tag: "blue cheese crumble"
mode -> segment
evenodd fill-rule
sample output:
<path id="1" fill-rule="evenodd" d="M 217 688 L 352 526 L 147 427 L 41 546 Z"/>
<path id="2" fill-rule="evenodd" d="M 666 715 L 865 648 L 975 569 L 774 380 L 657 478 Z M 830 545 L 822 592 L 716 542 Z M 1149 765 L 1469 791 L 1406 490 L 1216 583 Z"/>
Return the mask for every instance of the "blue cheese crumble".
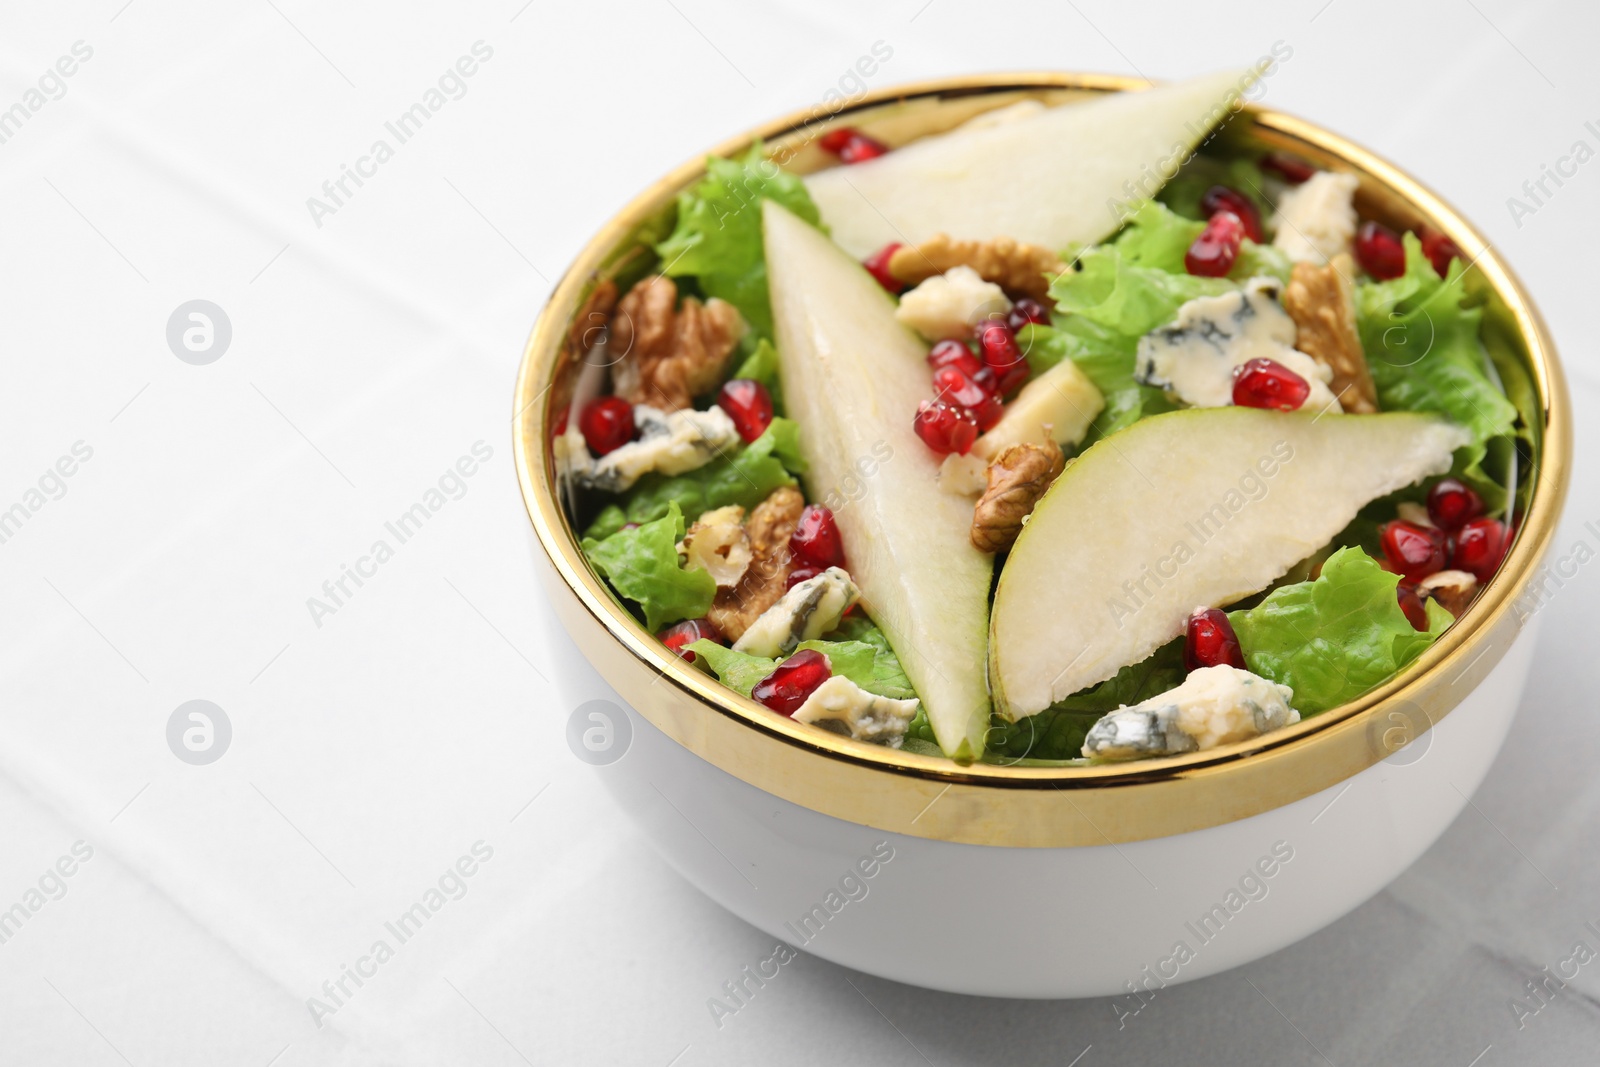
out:
<path id="1" fill-rule="evenodd" d="M 1234 369 L 1254 359 L 1263 358 L 1279 363 L 1304 379 L 1311 386 L 1303 410 L 1339 412 L 1343 411 L 1328 385 L 1332 375 L 1331 369 L 1293 347 L 1297 334 L 1294 322 L 1278 301 L 1282 283 L 1272 278 L 1261 277 L 1249 280 L 1241 289 L 1185 302 L 1179 309 L 1172 324 L 1155 329 L 1139 340 L 1134 375 L 1139 382 L 1163 389 L 1191 407 L 1216 407 L 1232 405 Z"/>
<path id="2" fill-rule="evenodd" d="M 1129 760 L 1194 752 L 1249 739 L 1300 721 L 1300 714 L 1290 706 L 1294 691 L 1249 672 L 1225 664 L 1193 670 L 1180 686 L 1136 705 L 1119 708 L 1100 719 L 1088 732 L 1082 751 L 1085 757 L 1106 760 Z"/>
<path id="3" fill-rule="evenodd" d="M 813 640 L 838 627 L 846 610 L 856 602 L 860 593 L 846 571 L 831 566 L 823 572 L 796 584 L 776 603 L 755 619 L 733 646 L 734 651 L 769 658 L 787 655 L 802 641 Z"/>
<path id="4" fill-rule="evenodd" d="M 645 474 L 654 472 L 669 476 L 696 470 L 741 444 L 741 439 L 732 419 L 719 406 L 703 411 L 688 409 L 668 413 L 642 403 L 632 408 L 638 438 L 595 460 L 574 426 L 554 442 L 557 464 L 583 487 L 617 494 L 630 488 Z"/>
<path id="5" fill-rule="evenodd" d="M 810 694 L 793 716 L 795 721 L 811 724 L 845 734 L 855 739 L 897 748 L 901 746 L 907 726 L 915 715 L 920 702 L 916 699 L 894 699 L 867 692 L 847 677 L 835 674 Z"/>

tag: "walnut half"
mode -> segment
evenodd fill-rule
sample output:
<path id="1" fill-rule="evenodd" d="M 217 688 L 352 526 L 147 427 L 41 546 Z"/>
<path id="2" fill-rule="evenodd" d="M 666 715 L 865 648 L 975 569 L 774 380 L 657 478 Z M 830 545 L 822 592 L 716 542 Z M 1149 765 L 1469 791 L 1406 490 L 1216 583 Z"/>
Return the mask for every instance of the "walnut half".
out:
<path id="1" fill-rule="evenodd" d="M 1041 301 L 1047 299 L 1050 280 L 1067 268 L 1059 257 L 1048 249 L 1001 237 L 983 241 L 954 240 L 944 234 L 937 234 L 917 246 L 902 247 L 891 256 L 888 265 L 889 271 L 898 280 L 911 286 L 958 266 L 969 266 L 986 281 L 996 284 L 1009 293 L 1025 295 Z"/>
<path id="2" fill-rule="evenodd" d="M 1332 370 L 1330 386 L 1347 413 L 1373 413 L 1378 410 L 1376 390 L 1366 361 L 1357 328 L 1353 286 L 1354 262 L 1348 254 L 1340 253 L 1324 267 L 1301 261 L 1294 265 L 1290 282 L 1283 292 L 1282 302 L 1295 324 L 1297 331 L 1296 348 Z"/>
<path id="3" fill-rule="evenodd" d="M 669 413 L 690 407 L 693 399 L 718 384 L 733 350 L 747 328 L 737 308 L 715 297 L 703 304 L 691 296 L 678 305 L 676 283 L 660 274 L 642 280 L 621 299 L 611 323 L 609 351 L 619 360 L 613 369 L 614 392 L 634 404 L 646 404 Z"/>
<path id="4" fill-rule="evenodd" d="M 1061 449 L 1053 441 L 1042 444 L 1024 443 L 1009 446 L 1000 452 L 987 469 L 988 486 L 976 505 L 970 533 L 971 543 L 982 552 L 995 553 L 1010 548 L 1020 534 L 1025 519 L 1065 465 Z"/>
<path id="5" fill-rule="evenodd" d="M 802 494 L 795 487 L 779 487 L 752 510 L 745 528 L 750 554 L 749 562 L 735 586 L 720 588 L 706 616 L 730 642 L 737 641 L 755 620 L 783 596 L 793 563 L 789 550 L 789 543 L 805 504 Z"/>

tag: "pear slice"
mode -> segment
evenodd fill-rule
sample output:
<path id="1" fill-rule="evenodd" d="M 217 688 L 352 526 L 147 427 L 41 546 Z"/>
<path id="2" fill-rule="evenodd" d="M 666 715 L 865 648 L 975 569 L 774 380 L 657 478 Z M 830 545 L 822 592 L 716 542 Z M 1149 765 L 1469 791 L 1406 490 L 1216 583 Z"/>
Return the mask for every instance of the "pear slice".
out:
<path id="1" fill-rule="evenodd" d="M 963 126 L 947 133 L 924 138 L 865 163 L 830 168 L 804 178 L 808 188 L 835 240 L 853 256 L 863 259 L 892 241 L 916 245 L 941 232 L 955 239 L 983 240 L 1003 236 L 1058 251 L 1074 243 L 1095 244 L 1123 225 L 1117 204 L 1152 197 L 1211 129 L 1229 115 L 1255 77 L 1252 71 L 1227 71 L 1143 91 L 1114 93 L 1083 103 L 1051 107 L 1001 123 Z"/>
<path id="2" fill-rule="evenodd" d="M 801 451 L 810 468 L 804 478 L 811 501 L 832 508 L 846 553 L 849 573 L 860 590 L 863 607 L 888 638 L 925 707 L 940 747 L 955 759 L 980 756 L 990 707 L 986 680 L 987 604 L 993 561 L 970 545 L 971 501 L 938 489 L 938 459 L 912 431 L 916 408 L 931 392 L 926 345 L 895 319 L 893 302 L 876 281 L 819 231 L 770 200 L 763 202 L 765 247 L 783 394 L 788 413 L 801 425 Z"/>
<path id="3" fill-rule="evenodd" d="M 990 675 L 998 708 L 1009 718 L 1028 716 L 1139 661 L 1182 632 L 1184 619 L 1197 608 L 1220 606 L 1260 591 L 1340 533 L 1369 501 L 1451 468 L 1452 452 L 1470 439 L 1467 430 L 1431 415 L 1412 413 L 1329 416 L 1227 407 L 1188 409 L 1150 417 L 1086 450 L 1056 481 L 1032 512 L 1000 575 L 991 616 Z"/>

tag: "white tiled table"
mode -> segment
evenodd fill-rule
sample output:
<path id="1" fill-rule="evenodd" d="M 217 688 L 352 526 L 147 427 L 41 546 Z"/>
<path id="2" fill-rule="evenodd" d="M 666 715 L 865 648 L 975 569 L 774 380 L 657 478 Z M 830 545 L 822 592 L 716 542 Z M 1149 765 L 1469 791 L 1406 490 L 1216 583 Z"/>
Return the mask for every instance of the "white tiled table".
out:
<path id="1" fill-rule="evenodd" d="M 0 15 L 0 109 L 19 101 L 80 40 L 79 57 L 1 141 L 0 510 L 22 501 L 30 514 L 0 549 L 0 910 L 41 888 L 38 909 L 0 945 L 0 1064 L 110 1065 L 920 1063 L 1586 1063 L 1600 1042 L 1600 962 L 1519 1030 L 1508 1000 L 1600 923 L 1600 864 L 1594 857 L 1600 717 L 1593 693 L 1595 571 L 1585 567 L 1548 606 L 1533 681 L 1508 747 L 1467 815 L 1396 885 L 1325 933 L 1247 969 L 1165 992 L 1121 1031 L 1108 1002 L 1020 1003 L 927 994 L 803 958 L 719 1029 L 705 1006 L 722 981 L 772 946 L 677 880 L 564 744 L 566 713 L 546 680 L 557 627 L 539 591 L 509 455 L 510 382 L 524 335 L 551 282 L 605 216 L 670 165 L 759 119 L 819 100 L 876 41 L 893 48 L 874 85 L 967 70 L 1081 68 L 1175 77 L 1253 59 L 1282 39 L 1294 55 L 1271 80 L 1268 101 L 1351 135 L 1406 166 L 1477 220 L 1538 296 L 1570 366 L 1585 462 L 1600 391 L 1592 328 L 1600 163 L 1590 163 L 1518 226 L 1505 202 L 1580 138 L 1600 149 L 1594 14 L 1551 2 L 1148 4 L 803 3 L 391 4 L 86 0 Z M 471 878 L 446 877 L 438 911 L 316 1026 L 306 1005 L 477 846 Z M 167 718 L 192 698 L 219 704 L 234 730 L 224 759 L 190 767 L 166 747 Z M 167 347 L 168 316 L 194 298 L 224 309 L 233 339 L 215 363 L 190 366 Z M 490 453 L 403 545 L 385 531 L 481 441 Z M 1582 461 L 1557 552 L 1599 546 L 1600 486 Z M 322 591 L 382 538 L 395 552 L 333 601 Z M 440 107 L 403 145 L 385 129 L 437 87 Z M 26 495 L 78 442 L 93 455 Z M 348 166 L 368 172 L 333 203 L 322 189 Z M 992 922 L 1027 922 L 1030 910 L 994 903 Z M 380 137 L 395 149 L 382 163 L 362 161 Z"/>

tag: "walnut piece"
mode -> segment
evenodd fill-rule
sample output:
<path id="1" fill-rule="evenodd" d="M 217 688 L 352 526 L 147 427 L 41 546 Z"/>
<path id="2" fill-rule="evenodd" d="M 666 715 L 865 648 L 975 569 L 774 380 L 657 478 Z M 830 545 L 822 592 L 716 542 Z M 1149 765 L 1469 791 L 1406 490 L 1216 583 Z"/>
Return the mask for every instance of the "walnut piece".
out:
<path id="1" fill-rule="evenodd" d="M 1357 327 L 1353 288 L 1354 262 L 1348 254 L 1340 253 L 1324 267 L 1301 261 L 1294 265 L 1290 282 L 1283 292 L 1282 302 L 1297 327 L 1296 347 L 1333 372 L 1330 386 L 1346 413 L 1372 413 L 1378 411 L 1376 390 L 1365 359 Z"/>
<path id="2" fill-rule="evenodd" d="M 1458 618 L 1471 602 L 1477 591 L 1477 579 L 1470 573 L 1458 570 L 1444 570 L 1428 576 L 1418 583 L 1418 592 L 1424 596 L 1437 600 L 1442 607 Z"/>
<path id="3" fill-rule="evenodd" d="M 685 557 L 685 570 L 700 569 L 710 573 L 719 587 L 730 588 L 736 585 L 748 568 L 752 555 L 747 532 L 743 524 L 744 509 L 736 504 L 707 511 L 686 530 L 684 538 L 678 545 L 680 555 Z"/>
<path id="4" fill-rule="evenodd" d="M 937 234 L 917 246 L 903 246 L 891 256 L 888 265 L 890 273 L 898 280 L 913 285 L 958 266 L 970 266 L 986 281 L 996 284 L 1008 292 L 1046 301 L 1051 278 L 1066 269 L 1066 265 L 1051 250 L 1002 237 L 984 241 L 954 240 L 943 234 Z"/>
<path id="5" fill-rule="evenodd" d="M 1053 442 L 1042 444 L 1024 443 L 1009 446 L 1000 452 L 989 466 L 987 472 L 988 486 L 976 505 L 970 533 L 971 543 L 982 552 L 995 553 L 1009 548 L 1019 536 L 1026 518 L 1052 482 L 1064 468 L 1064 457 L 1058 445 Z"/>
<path id="6" fill-rule="evenodd" d="M 677 287 L 671 279 L 658 275 L 641 280 L 619 303 L 610 326 L 610 351 L 619 359 L 613 369 L 614 392 L 628 401 L 672 412 L 689 407 L 694 397 L 707 391 L 720 380 L 730 356 L 747 327 L 735 307 L 715 297 L 704 304 L 692 296 L 677 306 Z"/>
<path id="7" fill-rule="evenodd" d="M 755 620 L 782 597 L 794 565 L 789 550 L 789 542 L 805 504 L 802 494 L 795 487 L 779 487 L 752 510 L 745 528 L 751 558 L 738 582 L 731 587 L 720 588 L 706 616 L 730 642 L 737 641 Z"/>

